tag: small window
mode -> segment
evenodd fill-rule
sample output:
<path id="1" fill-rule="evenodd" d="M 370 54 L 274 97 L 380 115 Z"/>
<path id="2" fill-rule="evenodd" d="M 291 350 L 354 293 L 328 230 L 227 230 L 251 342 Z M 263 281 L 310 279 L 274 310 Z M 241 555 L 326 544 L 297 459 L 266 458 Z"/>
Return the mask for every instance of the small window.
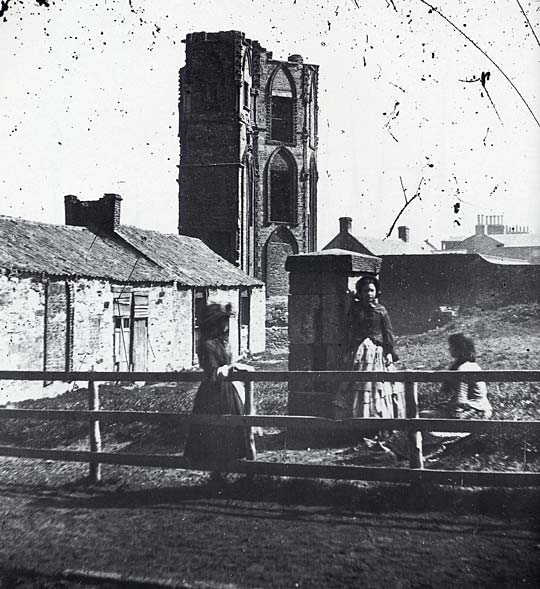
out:
<path id="1" fill-rule="evenodd" d="M 271 105 L 272 110 L 271 129 L 271 138 L 278 141 L 289 142 L 293 142 L 293 99 L 288 97 L 276 96 L 272 96 Z"/>
<path id="2" fill-rule="evenodd" d="M 249 109 L 250 107 L 250 92 L 249 83 L 244 81 L 243 86 L 243 104 L 244 108 Z"/>
<path id="3" fill-rule="evenodd" d="M 193 335 L 193 362 L 197 362 L 197 351 L 200 334 L 200 330 L 199 323 L 203 316 L 207 303 L 207 290 L 203 288 L 196 288 L 193 292 L 193 327 L 192 331 Z"/>
<path id="4" fill-rule="evenodd" d="M 240 309 L 239 307 L 240 322 L 241 326 L 248 326 L 250 323 L 250 293 L 249 289 L 242 289 L 240 292 Z"/>
<path id="5" fill-rule="evenodd" d="M 203 314 L 206 307 L 207 298 L 207 294 L 205 289 L 195 289 L 194 294 L 194 318 L 195 326 L 198 327 L 200 319 L 201 319 Z"/>

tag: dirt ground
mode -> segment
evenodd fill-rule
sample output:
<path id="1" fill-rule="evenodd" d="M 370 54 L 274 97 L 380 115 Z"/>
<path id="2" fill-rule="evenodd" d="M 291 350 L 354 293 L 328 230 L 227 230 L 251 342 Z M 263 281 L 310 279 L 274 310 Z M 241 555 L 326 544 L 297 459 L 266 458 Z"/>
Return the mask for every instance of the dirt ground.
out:
<path id="1" fill-rule="evenodd" d="M 2 500 L 0 511 L 1 530 L 0 551 L 1 587 L 137 587 L 136 583 L 103 582 L 114 574 L 133 579 L 146 579 L 147 586 L 207 587 L 212 588 L 295 587 L 383 587 L 387 588 L 440 587 L 537 587 L 540 582 L 540 493 L 531 491 L 434 489 L 424 491 L 399 485 L 333 484 L 317 481 L 257 479 L 250 485 L 241 479 L 231 480 L 219 491 L 209 485 L 203 474 L 125 467 L 104 467 L 105 485 L 89 487 L 83 481 L 86 465 L 64 465 L 23 460 L 3 458 L 0 469 Z M 83 581 L 68 571 L 82 571 L 89 574 Z"/>

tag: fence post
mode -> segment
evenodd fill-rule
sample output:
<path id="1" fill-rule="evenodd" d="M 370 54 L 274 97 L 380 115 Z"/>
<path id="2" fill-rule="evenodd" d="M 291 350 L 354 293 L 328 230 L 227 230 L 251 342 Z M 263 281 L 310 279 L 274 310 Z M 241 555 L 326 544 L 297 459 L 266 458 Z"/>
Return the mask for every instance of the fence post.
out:
<path id="1" fill-rule="evenodd" d="M 244 381 L 245 390 L 245 394 L 244 415 L 253 415 L 254 411 L 253 398 L 253 385 L 252 381 Z M 253 428 L 250 426 L 248 430 L 250 451 L 252 455 L 250 459 L 255 460 L 256 458 L 256 453 L 255 438 Z"/>
<path id="2" fill-rule="evenodd" d="M 98 419 L 89 421 L 89 432 L 90 452 L 101 452 L 102 448 L 101 443 L 100 424 Z M 99 385 L 96 385 L 94 381 L 89 381 L 88 386 L 89 409 L 92 411 L 99 411 L 100 407 L 99 398 Z M 95 483 L 101 481 L 101 464 L 94 462 L 89 462 L 89 476 L 90 482 Z"/>
<path id="3" fill-rule="evenodd" d="M 409 449 L 409 453 L 410 467 L 416 469 L 423 469 L 424 464 L 422 444 L 422 434 L 418 431 L 408 431 Z M 418 396 L 417 383 L 407 381 L 405 384 L 405 395 L 406 417 L 409 418 L 419 418 L 418 407 Z"/>
<path id="4" fill-rule="evenodd" d="M 245 402 L 244 413 L 247 415 L 252 415 L 253 407 L 253 400 L 252 381 L 244 381 L 245 391 Z"/>

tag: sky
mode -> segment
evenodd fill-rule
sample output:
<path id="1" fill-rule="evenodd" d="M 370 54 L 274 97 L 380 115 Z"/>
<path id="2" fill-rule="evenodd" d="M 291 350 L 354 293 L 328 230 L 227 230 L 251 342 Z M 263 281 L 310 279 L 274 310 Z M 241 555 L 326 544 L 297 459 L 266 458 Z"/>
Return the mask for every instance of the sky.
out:
<path id="1" fill-rule="evenodd" d="M 0 214 L 63 224 L 63 195 L 74 194 L 83 199 L 98 199 L 105 191 L 122 194 L 122 222 L 174 233 L 178 223 L 178 70 L 184 63 L 183 37 L 194 31 L 242 30 L 281 59 L 295 53 L 320 66 L 319 101 L 319 248 L 337 233 L 339 216 L 353 217 L 353 234 L 384 238 L 405 203 L 417 194 L 397 222 L 410 227 L 412 241 L 430 240 L 436 245 L 449 236 L 472 234 L 477 214 L 502 214 L 507 225 L 526 225 L 540 233 L 540 0 L 440 0 L 435 11 L 423 0 L 104 0 L 9 0 L 0 20 L 0 138 Z"/>

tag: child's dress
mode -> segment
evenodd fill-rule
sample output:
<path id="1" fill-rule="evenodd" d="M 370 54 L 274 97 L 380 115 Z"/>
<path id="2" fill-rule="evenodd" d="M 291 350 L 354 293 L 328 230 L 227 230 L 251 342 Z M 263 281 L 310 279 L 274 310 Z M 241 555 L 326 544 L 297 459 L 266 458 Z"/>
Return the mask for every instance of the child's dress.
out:
<path id="1" fill-rule="evenodd" d="M 195 398 L 193 410 L 193 414 L 228 415 L 244 415 L 244 404 L 232 382 L 224 379 L 217 372 L 218 368 L 231 364 L 231 356 L 228 344 L 219 338 L 202 342 L 199 358 L 200 365 L 204 372 L 204 379 L 200 385 Z M 255 449 L 250 436 L 250 429 L 245 427 L 211 426 L 192 424 L 190 428 L 184 452 L 184 456 L 194 463 L 224 463 L 237 459 L 246 458 L 255 459 Z"/>

